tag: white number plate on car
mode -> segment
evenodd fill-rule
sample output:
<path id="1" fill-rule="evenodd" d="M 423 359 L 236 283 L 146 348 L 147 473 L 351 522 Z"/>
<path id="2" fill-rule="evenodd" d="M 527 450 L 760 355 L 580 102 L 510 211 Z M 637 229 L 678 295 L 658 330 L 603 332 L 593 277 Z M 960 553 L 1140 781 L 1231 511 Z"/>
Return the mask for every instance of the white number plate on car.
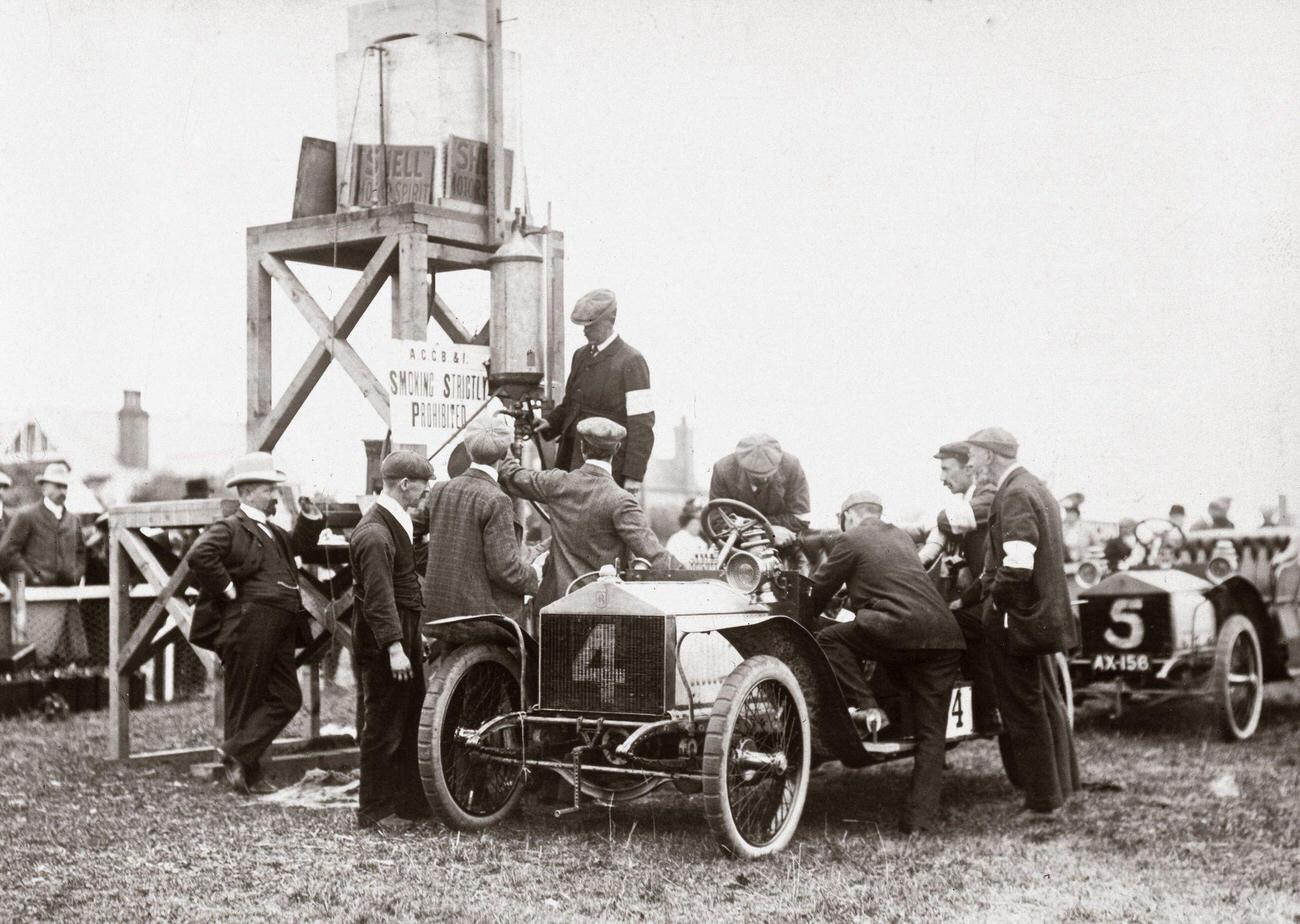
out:
<path id="1" fill-rule="evenodd" d="M 947 739 L 973 734 L 972 694 L 970 685 L 962 683 L 954 687 L 951 698 L 946 735 Z"/>
<path id="2" fill-rule="evenodd" d="M 1145 654 L 1107 654 L 1103 653 L 1095 656 L 1092 663 L 1092 670 L 1100 672 L 1144 672 L 1150 669 L 1150 663 L 1149 656 Z"/>

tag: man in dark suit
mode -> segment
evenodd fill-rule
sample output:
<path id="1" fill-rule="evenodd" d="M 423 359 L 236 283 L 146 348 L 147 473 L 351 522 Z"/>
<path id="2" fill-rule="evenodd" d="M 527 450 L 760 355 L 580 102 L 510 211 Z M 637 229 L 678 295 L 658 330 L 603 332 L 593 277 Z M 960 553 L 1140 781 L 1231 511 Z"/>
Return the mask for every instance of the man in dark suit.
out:
<path id="1" fill-rule="evenodd" d="M 741 439 L 734 452 L 718 460 L 713 467 L 709 493 L 709 499 L 728 498 L 742 502 L 761 512 L 772 524 L 777 547 L 788 547 L 800 532 L 807 528 L 810 509 L 810 497 L 807 479 L 799 460 L 792 454 L 784 451 L 776 438 L 764 433 L 756 433 Z"/>
<path id="2" fill-rule="evenodd" d="M 977 478 L 997 488 L 990 512 L 988 552 L 981 583 L 990 605 L 985 610 L 985 627 L 1004 727 L 1004 759 L 1011 782 L 1025 792 L 1025 809 L 1049 815 L 1062 805 L 1078 787 L 1078 766 L 1072 732 L 1055 673 L 1054 653 L 1067 651 L 1078 645 L 1078 632 L 1071 608 L 1065 572 L 1060 508 L 1048 488 L 1016 462 L 1018 442 L 1002 428 L 985 428 L 967 439 Z"/>
<path id="3" fill-rule="evenodd" d="M 44 497 L 40 500 L 17 511 L 0 542 L 0 574 L 23 573 L 28 587 L 70 587 L 79 584 L 85 575 L 87 564 L 86 548 L 78 517 L 66 508 L 70 477 L 68 466 L 53 462 L 35 479 Z M 27 614 L 29 637 L 36 637 L 39 657 L 70 661 L 83 660 L 89 655 L 78 601 L 29 602 Z"/>
<path id="4" fill-rule="evenodd" d="M 995 491 L 992 485 L 978 483 L 969 465 L 969 449 L 963 442 L 942 445 L 934 457 L 940 464 L 942 482 L 952 493 L 919 554 L 922 563 L 937 580 L 941 592 L 953 610 L 966 643 L 961 666 L 963 675 L 971 681 L 975 730 L 981 733 L 997 733 L 1001 725 L 996 703 L 996 689 L 985 643 L 981 608 L 977 602 L 966 605 L 960 603 L 963 592 L 977 586 L 984 563 L 990 510 Z"/>
<path id="5" fill-rule="evenodd" d="M 429 545 L 423 607 L 425 622 L 448 617 L 496 613 L 520 620 L 525 595 L 537 594 L 538 580 L 534 571 L 522 560 L 516 535 L 513 504 L 499 486 L 496 465 L 507 454 L 514 439 L 512 420 L 500 414 L 489 418 L 477 418 L 469 424 L 463 443 L 470 463 L 464 472 L 431 488 L 425 509 L 429 526 Z M 439 642 L 448 646 L 491 637 L 507 643 L 516 641 L 499 626 L 454 624 L 437 628 L 434 633 Z"/>
<path id="6" fill-rule="evenodd" d="M 544 438 L 560 440 L 553 467 L 568 471 L 576 469 L 584 463 L 577 426 L 582 420 L 597 417 L 609 419 L 626 428 L 628 438 L 610 461 L 615 482 L 634 495 L 639 493 L 653 447 L 655 415 L 647 362 L 639 352 L 620 338 L 614 331 L 617 308 L 615 294 L 607 289 L 596 289 L 576 301 L 570 320 L 582 326 L 587 343 L 576 351 L 573 357 L 563 400 L 543 421 L 536 432 Z"/>
<path id="7" fill-rule="evenodd" d="M 843 532 L 813 576 L 813 604 L 819 612 L 841 587 L 847 587 L 848 609 L 856 614 L 852 621 L 836 623 L 822 630 L 818 636 L 856 722 L 870 730 L 879 723 L 873 696 L 862 667 L 864 659 L 883 664 L 906 691 L 912 706 L 916 748 L 910 789 L 899 826 L 906 833 L 930 828 L 939 805 L 949 703 L 965 644 L 957 622 L 919 562 L 913 541 L 905 532 L 880 520 L 883 509 L 879 496 L 865 491 L 850 495 L 840 507 Z"/>
<path id="8" fill-rule="evenodd" d="M 417 739 L 425 688 L 420 627 L 421 591 L 414 560 L 412 519 L 407 509 L 417 504 L 434 473 L 427 460 L 415 452 L 400 450 L 389 454 L 381 463 L 382 491 L 374 505 L 364 514 L 348 540 L 354 580 L 355 612 L 353 647 L 363 692 L 364 730 L 360 742 L 360 787 L 357 826 L 374 828 L 397 834 L 410 828 L 414 820 L 430 814 L 418 774 Z"/>
<path id="9" fill-rule="evenodd" d="M 684 567 L 661 546 L 636 498 L 614 482 L 611 463 L 627 432 L 623 426 L 602 417 L 589 417 L 576 426 L 585 463 L 572 472 L 554 470 L 536 471 L 526 469 L 513 459 L 504 459 L 499 468 L 502 485 L 509 494 L 546 504 L 551 518 L 552 540 L 536 602 L 539 609 L 562 596 L 573 579 L 619 561 L 626 567 L 633 556 L 647 559 L 656 568 L 679 568 Z"/>
<path id="10" fill-rule="evenodd" d="M 295 645 L 308 620 L 301 603 L 295 557 L 314 546 L 326 522 L 310 498 L 303 497 L 292 535 L 268 519 L 276 512 L 278 487 L 287 477 L 276 469 L 270 453 L 253 452 L 235 461 L 225 487 L 237 489 L 240 510 L 210 526 L 189 550 L 188 561 L 200 589 L 190 641 L 218 652 L 224 669 L 225 739 L 217 751 L 225 767 L 226 782 L 237 792 L 266 793 L 274 790 L 262 777 L 260 757 L 299 710 L 302 702 L 294 659 Z"/>

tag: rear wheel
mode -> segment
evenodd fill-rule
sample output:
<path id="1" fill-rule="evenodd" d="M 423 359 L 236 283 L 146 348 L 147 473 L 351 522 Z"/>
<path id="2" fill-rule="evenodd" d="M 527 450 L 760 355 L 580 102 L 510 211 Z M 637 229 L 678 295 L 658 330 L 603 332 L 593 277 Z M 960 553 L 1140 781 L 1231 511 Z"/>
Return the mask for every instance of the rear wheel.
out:
<path id="1" fill-rule="evenodd" d="M 1237 614 L 1229 617 L 1219 630 L 1212 679 L 1212 692 L 1215 712 L 1220 732 L 1224 740 L 1231 742 L 1246 740 L 1256 732 L 1262 710 L 1263 689 L 1261 645 L 1255 627 L 1245 616 Z"/>
<path id="2" fill-rule="evenodd" d="M 747 658 L 726 679 L 715 701 L 705 737 L 703 761 L 703 788 L 709 825 L 723 848 L 741 858 L 752 859 L 778 852 L 789 843 L 800 819 L 806 797 L 811 755 L 810 726 L 805 698 L 796 678 L 780 660 L 766 655 Z"/>
<path id="3" fill-rule="evenodd" d="M 519 710 L 519 669 L 516 658 L 497 645 L 477 644 L 459 648 L 438 662 L 422 709 L 418 742 L 418 756 L 422 785 L 431 808 L 447 826 L 461 830 L 479 830 L 503 820 L 517 808 L 524 790 L 523 764 L 488 760 L 468 748 L 465 736 L 497 716 Z M 516 751 L 521 745 L 520 730 L 512 728 L 492 734 L 484 744 L 505 751 Z"/>

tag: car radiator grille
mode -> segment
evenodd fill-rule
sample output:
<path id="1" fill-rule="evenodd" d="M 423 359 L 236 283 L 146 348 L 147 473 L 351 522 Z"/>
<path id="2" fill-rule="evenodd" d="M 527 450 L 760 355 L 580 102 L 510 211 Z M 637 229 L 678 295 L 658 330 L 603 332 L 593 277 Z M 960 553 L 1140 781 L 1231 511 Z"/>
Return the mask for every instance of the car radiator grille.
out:
<path id="1" fill-rule="evenodd" d="M 665 711 L 665 624 L 662 616 L 544 614 L 540 620 L 540 705 L 542 709 L 635 715 L 658 715 Z"/>

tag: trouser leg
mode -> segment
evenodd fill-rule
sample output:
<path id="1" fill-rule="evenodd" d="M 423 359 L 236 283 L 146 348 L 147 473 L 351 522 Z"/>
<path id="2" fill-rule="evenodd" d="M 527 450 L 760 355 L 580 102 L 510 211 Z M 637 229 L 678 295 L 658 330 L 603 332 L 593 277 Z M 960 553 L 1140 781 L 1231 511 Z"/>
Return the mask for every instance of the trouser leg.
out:
<path id="1" fill-rule="evenodd" d="M 979 613 L 968 609 L 961 609 L 954 612 L 966 644 L 966 649 L 961 655 L 961 674 L 971 682 L 975 731 L 982 732 L 996 728 L 999 723 L 997 692 L 989 657 L 987 641 Z"/>
<path id="2" fill-rule="evenodd" d="M 361 685 L 364 692 L 365 731 L 360 743 L 360 775 L 359 814 L 376 821 L 396 812 L 397 790 L 396 762 L 402 735 L 401 708 L 404 700 L 402 684 L 392 680 L 386 652 L 366 656 L 360 664 Z"/>
<path id="3" fill-rule="evenodd" d="M 1007 741 L 1012 757 L 1012 766 L 1025 793 L 1025 807 L 1046 812 L 1060 806 L 1064 800 L 1056 764 L 1056 752 L 1043 688 L 1042 669 L 1039 656 L 1022 656 L 1010 654 L 1002 644 L 994 643 L 990 647 L 998 693 L 998 699 Z"/>
<path id="4" fill-rule="evenodd" d="M 909 791 L 902 819 L 904 828 L 915 830 L 927 828 L 933 823 L 939 808 L 942 785 L 948 712 L 953 688 L 959 675 L 961 658 L 956 651 L 926 651 L 913 654 L 903 668 L 912 705 L 915 737 L 914 761 Z"/>
<path id="5" fill-rule="evenodd" d="M 262 754 L 292 719 L 303 703 L 294 662 L 294 645 L 298 616 L 283 610 L 246 604 L 241 616 L 237 636 L 223 651 L 224 687 L 227 737 L 222 747 L 227 754 L 255 773 Z"/>
<path id="6" fill-rule="evenodd" d="M 875 650 L 859 627 L 853 621 L 829 626 L 820 632 L 817 638 L 830 664 L 848 705 L 860 709 L 872 708 L 877 705 L 862 667 L 863 660 L 874 660 Z"/>

